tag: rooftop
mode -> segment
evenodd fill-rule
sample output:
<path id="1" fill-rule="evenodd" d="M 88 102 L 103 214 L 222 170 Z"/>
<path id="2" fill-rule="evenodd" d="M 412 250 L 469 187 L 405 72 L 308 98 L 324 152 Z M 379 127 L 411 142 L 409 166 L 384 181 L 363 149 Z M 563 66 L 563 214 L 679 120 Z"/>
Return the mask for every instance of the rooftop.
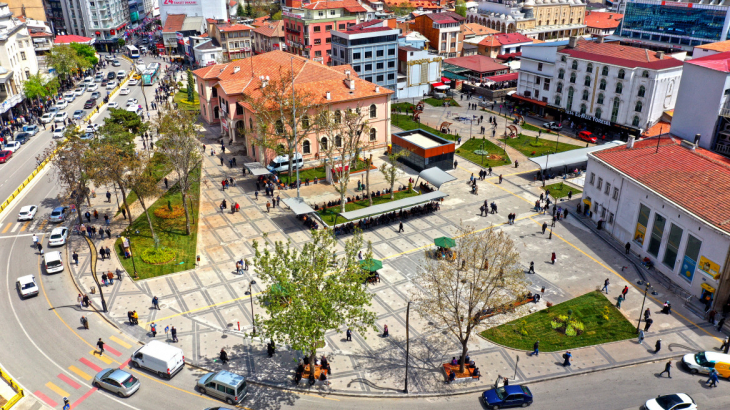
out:
<path id="1" fill-rule="evenodd" d="M 716 54 L 712 55 L 693 59 L 686 63 L 707 68 L 712 70 L 721 72 L 730 73 L 730 52 L 723 52 Z"/>
<path id="2" fill-rule="evenodd" d="M 437 13 L 431 13 L 425 14 L 426 17 L 439 24 L 453 23 L 457 23 L 461 22 L 465 20 L 462 16 L 454 12 L 448 11 Z"/>
<path id="3" fill-rule="evenodd" d="M 367 10 L 355 0 L 328 1 L 324 0 L 320 0 L 301 6 L 305 9 L 316 10 L 321 10 L 336 9 L 343 8 L 349 12 L 366 12 Z"/>
<path id="4" fill-rule="evenodd" d="M 608 12 L 586 11 L 586 15 L 584 21 L 587 27 L 600 29 L 604 29 L 617 28 L 619 24 L 623 18 L 623 14 Z"/>
<path id="5" fill-rule="evenodd" d="M 186 14 L 168 14 L 162 32 L 167 33 L 173 33 L 181 30 L 186 18 Z"/>
<path id="6" fill-rule="evenodd" d="M 56 36 L 54 42 L 56 44 L 62 44 L 79 43 L 83 44 L 92 41 L 92 38 L 75 35 L 63 35 L 59 36 Z"/>
<path id="7" fill-rule="evenodd" d="M 671 136 L 663 136 L 637 141 L 632 149 L 627 149 L 625 145 L 596 152 L 590 154 L 635 181 L 667 199 L 685 210 L 706 221 L 726 233 L 730 233 L 730 159 L 698 147 L 694 151 L 680 144 L 682 140 Z M 658 151 L 656 138 L 660 138 Z"/>
<path id="8" fill-rule="evenodd" d="M 284 21 L 282 20 L 267 22 L 255 29 L 254 32 L 262 35 L 266 37 L 284 37 Z"/>
<path id="9" fill-rule="evenodd" d="M 501 70 L 509 70 L 508 66 L 497 63 L 495 60 L 483 55 L 474 55 L 472 56 L 451 58 L 444 60 L 444 62 L 476 72 L 481 73 L 491 72 Z"/>
<path id="10" fill-rule="evenodd" d="M 252 30 L 255 28 L 253 27 L 248 25 L 242 24 L 219 24 L 221 25 L 217 25 L 218 29 L 222 32 L 230 32 L 243 31 Z"/>
<path id="11" fill-rule="evenodd" d="M 498 33 L 500 32 L 490 28 L 476 23 L 466 23 L 461 26 L 461 33 L 466 36 L 473 36 L 486 35 Z"/>
<path id="12" fill-rule="evenodd" d="M 575 48 L 567 47 L 557 52 L 567 54 L 575 58 L 581 59 L 631 68 L 641 67 L 653 69 L 657 70 L 678 67 L 682 66 L 683 62 L 670 56 L 666 55 L 660 58 L 657 52 L 651 51 L 647 49 L 621 45 L 617 43 L 600 43 L 583 40 L 579 40 Z"/>
<path id="13" fill-rule="evenodd" d="M 723 52 L 730 51 L 730 40 L 725 40 L 727 41 L 723 41 L 712 43 L 696 46 L 694 47 L 697 48 L 719 52 Z"/>

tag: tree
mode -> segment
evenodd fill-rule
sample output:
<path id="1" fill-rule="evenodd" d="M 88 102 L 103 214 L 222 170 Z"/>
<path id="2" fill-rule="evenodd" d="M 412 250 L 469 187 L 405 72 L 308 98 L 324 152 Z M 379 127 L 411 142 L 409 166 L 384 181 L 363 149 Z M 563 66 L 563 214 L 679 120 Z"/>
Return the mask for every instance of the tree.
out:
<path id="1" fill-rule="evenodd" d="M 464 359 L 467 354 L 467 346 L 469 339 L 478 323 L 478 314 L 487 307 L 498 307 L 512 302 L 525 293 L 524 273 L 520 265 L 519 255 L 512 239 L 501 230 L 489 229 L 478 231 L 471 227 L 461 227 L 457 237 L 455 251 L 458 258 L 454 261 L 437 260 L 427 251 L 425 261 L 416 281 L 417 289 L 413 297 L 416 308 L 421 316 L 437 323 L 455 336 L 462 345 L 462 354 L 460 364 L 460 372 L 464 372 Z"/>
<path id="2" fill-rule="evenodd" d="M 393 12 L 398 16 L 405 16 L 411 13 L 415 10 L 415 8 L 411 6 L 409 2 L 402 2 L 397 6 L 393 8 Z"/>
<path id="3" fill-rule="evenodd" d="M 250 0 L 246 2 L 245 11 L 245 15 L 249 17 L 255 17 L 251 2 Z"/>
<path id="4" fill-rule="evenodd" d="M 129 189 L 136 194 L 138 201 L 142 207 L 147 219 L 152 237 L 155 244 L 155 249 L 159 248 L 159 239 L 155 232 L 145 199 L 156 197 L 160 191 L 157 185 L 158 181 L 154 177 L 148 170 L 149 159 L 141 155 L 136 155 L 136 160 L 130 163 L 130 171 L 128 175 L 129 181 Z"/>
<path id="5" fill-rule="evenodd" d="M 239 3 L 237 8 L 236 15 L 239 17 L 244 17 L 246 16 L 246 12 L 244 9 L 243 5 L 240 3 Z"/>
<path id="6" fill-rule="evenodd" d="M 127 195 L 130 189 L 130 185 L 131 181 L 129 177 L 132 171 L 138 167 L 138 157 L 136 153 L 125 146 L 121 146 L 110 138 L 102 138 L 99 142 L 95 144 L 90 151 L 90 155 L 93 169 L 92 178 L 97 186 L 111 183 L 119 188 L 122 196 L 122 206 L 127 213 L 129 226 L 131 226 L 134 219 L 127 201 Z"/>
<path id="7" fill-rule="evenodd" d="M 326 147 L 320 145 L 320 152 L 324 152 L 328 164 L 331 168 L 333 177 L 337 180 L 335 188 L 340 195 L 341 203 L 341 212 L 346 212 L 346 202 L 345 197 L 352 172 L 357 165 L 358 156 L 364 144 L 361 138 L 363 133 L 367 133 L 369 129 L 368 122 L 360 112 L 359 106 L 357 110 L 335 111 L 323 111 L 318 117 L 318 132 L 329 140 Z"/>
<path id="8" fill-rule="evenodd" d="M 51 48 L 46 57 L 47 64 L 54 69 L 59 76 L 63 78 L 76 72 L 85 70 L 91 67 L 91 66 L 88 60 L 79 56 L 75 49 L 68 45 L 59 45 Z"/>
<path id="9" fill-rule="evenodd" d="M 43 74 L 38 73 L 36 74 L 31 74 L 27 80 L 23 82 L 23 91 L 27 98 L 34 99 L 42 99 L 47 97 L 56 95 L 59 87 L 58 81 L 55 77 L 48 80 L 45 79 Z"/>
<path id="10" fill-rule="evenodd" d="M 186 235 L 191 235 L 190 216 L 187 203 L 187 199 L 192 183 L 190 175 L 194 168 L 198 166 L 202 159 L 198 142 L 196 138 L 197 134 L 196 126 L 197 114 L 189 111 L 179 110 L 167 110 L 162 113 L 158 121 L 159 138 L 156 146 L 164 152 L 177 175 L 186 219 Z"/>
<path id="11" fill-rule="evenodd" d="M 109 117 L 104 119 L 104 124 L 99 131 L 99 134 L 112 139 L 121 146 L 126 145 L 134 150 L 133 142 L 136 137 L 141 135 L 149 129 L 148 123 L 142 121 L 141 117 L 135 113 L 120 109 L 115 109 L 111 108 Z"/>
<path id="12" fill-rule="evenodd" d="M 382 164 L 379 168 L 379 170 L 386 180 L 390 185 L 391 195 L 391 200 L 394 200 L 394 187 L 397 180 L 401 173 L 401 165 L 398 159 L 410 155 L 410 151 L 406 150 L 402 150 L 400 151 L 387 154 L 387 161 Z"/>
<path id="13" fill-rule="evenodd" d="M 455 6 L 455 12 L 463 17 L 466 17 L 467 13 L 467 9 L 466 2 L 463 0 L 457 0 Z"/>
<path id="14" fill-rule="evenodd" d="M 193 103 L 194 101 L 194 96 L 195 88 L 193 75 L 191 70 L 187 70 L 187 98 L 189 102 Z"/>
<path id="15" fill-rule="evenodd" d="M 357 252 L 362 248 L 363 242 L 361 234 L 357 233 L 345 243 L 345 254 L 333 263 L 333 257 L 337 243 L 336 239 L 326 230 L 312 230 L 312 241 L 303 244 L 301 252 L 291 248 L 291 242 L 284 243 L 277 241 L 271 251 L 267 245 L 263 247 L 256 241 L 252 242 L 255 251 L 254 264 L 258 273 L 267 287 L 261 298 L 268 303 L 262 303 L 268 317 L 263 318 L 256 314 L 256 322 L 263 331 L 263 335 L 309 355 L 310 363 L 314 363 L 318 347 L 323 342 L 326 331 L 346 326 L 361 332 L 369 328 L 374 329 L 375 313 L 367 308 L 371 305 L 371 295 L 363 285 L 366 273 L 360 267 L 356 259 Z"/>
<path id="16" fill-rule="evenodd" d="M 288 171 L 291 178 L 293 168 L 294 152 L 300 145 L 304 137 L 314 125 L 316 121 L 310 117 L 319 106 L 319 102 L 321 98 L 309 91 L 298 86 L 292 95 L 292 80 L 294 76 L 292 71 L 280 68 L 278 75 L 269 80 L 265 79 L 259 88 L 243 97 L 243 101 L 251 107 L 257 124 L 257 131 L 253 137 L 255 145 L 274 150 L 287 152 L 289 159 Z M 287 146 L 282 146 L 283 142 Z"/>
<path id="17" fill-rule="evenodd" d="M 126 41 L 122 38 L 120 38 L 117 40 L 117 44 L 120 49 L 126 45 Z"/>
<path id="18" fill-rule="evenodd" d="M 280 10 L 278 11 L 277 11 L 272 15 L 271 19 L 275 21 L 282 20 L 282 11 Z"/>
<path id="19" fill-rule="evenodd" d="M 88 64 L 88 68 L 95 66 L 99 61 L 96 55 L 96 50 L 92 46 L 84 44 L 76 43 L 71 43 L 70 46 L 77 54 L 80 58 L 85 60 Z"/>

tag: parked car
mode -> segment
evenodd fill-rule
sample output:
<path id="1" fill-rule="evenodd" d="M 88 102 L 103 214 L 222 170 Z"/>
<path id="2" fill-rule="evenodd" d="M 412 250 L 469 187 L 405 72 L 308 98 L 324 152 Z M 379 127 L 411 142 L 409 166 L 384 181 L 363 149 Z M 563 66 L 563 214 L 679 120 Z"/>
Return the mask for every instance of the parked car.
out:
<path id="1" fill-rule="evenodd" d="M 68 233 L 68 227 L 59 227 L 53 229 L 49 237 L 48 244 L 49 247 L 56 246 L 61 246 L 65 244 L 67 239 Z"/>
<path id="2" fill-rule="evenodd" d="M 676 393 L 678 394 L 660 395 L 655 399 L 648 400 L 643 407 L 644 410 L 695 410 L 698 408 L 695 402 L 689 395 L 682 393 Z"/>
<path id="3" fill-rule="evenodd" d="M 33 296 L 37 296 L 39 293 L 39 289 L 36 283 L 33 275 L 27 275 L 18 278 L 16 282 L 16 287 L 22 298 L 25 298 Z"/>
<path id="4" fill-rule="evenodd" d="M 54 122 L 65 122 L 68 118 L 68 114 L 65 112 L 60 112 L 56 114 L 54 118 Z"/>
<path id="5" fill-rule="evenodd" d="M 26 125 L 24 126 L 23 127 L 23 132 L 27 132 L 30 136 L 32 136 L 36 135 L 39 131 L 40 130 L 38 126 L 36 125 Z"/>
<path id="6" fill-rule="evenodd" d="M 482 395 L 482 399 L 487 408 L 496 409 L 511 407 L 525 407 L 531 405 L 533 401 L 533 396 L 528 387 L 520 385 L 511 385 L 486 390 Z"/>
<path id="7" fill-rule="evenodd" d="M 580 131 L 578 134 L 578 138 L 584 141 L 586 141 L 592 143 L 596 143 L 597 141 L 597 137 L 590 132 L 588 131 Z"/>
<path id="8" fill-rule="evenodd" d="M 549 130 L 558 131 L 562 129 L 562 125 L 560 123 L 553 121 L 552 122 L 548 122 L 543 124 L 543 127 Z"/>
<path id="9" fill-rule="evenodd" d="M 197 383 L 198 390 L 203 394 L 207 394 L 225 401 L 230 405 L 233 405 L 241 402 L 247 394 L 247 384 L 245 378 L 237 374 L 222 370 L 215 373 L 208 373 L 199 379 Z"/>
<path id="10" fill-rule="evenodd" d="M 83 110 L 76 110 L 75 112 L 74 110 L 73 117 L 71 117 L 75 120 L 79 120 L 83 118 L 86 114 L 87 113 Z"/>
<path id="11" fill-rule="evenodd" d="M 64 206 L 58 206 L 52 210 L 51 214 L 49 217 L 49 221 L 57 223 L 58 222 L 64 222 L 67 216 L 69 208 Z"/>
<path id="12" fill-rule="evenodd" d="M 184 365 L 184 355 L 183 350 L 175 346 L 172 346 L 162 341 L 152 340 L 134 352 L 131 357 L 130 364 L 132 368 L 143 368 L 155 373 L 161 378 L 171 379 L 176 373 L 183 369 Z"/>
<path id="13" fill-rule="evenodd" d="M 0 163 L 5 163 L 11 158 L 13 153 L 9 150 L 3 150 L 1 151 L 0 152 Z"/>
<path id="14" fill-rule="evenodd" d="M 22 144 L 20 142 L 14 141 L 10 141 L 5 143 L 5 149 L 14 153 L 20 148 Z"/>
<path id="15" fill-rule="evenodd" d="M 93 133 L 97 131 L 100 127 L 100 125 L 98 124 L 92 123 L 88 125 L 85 130 L 86 133 Z"/>
<path id="16" fill-rule="evenodd" d="M 54 114 L 50 112 L 43 114 L 40 119 L 41 122 L 45 124 L 47 124 L 53 121 Z"/>
<path id="17" fill-rule="evenodd" d="M 20 133 L 14 137 L 14 140 L 22 145 L 23 144 L 25 144 L 28 140 L 28 134 L 26 133 Z"/>
<path id="18" fill-rule="evenodd" d="M 29 205 L 22 207 L 19 212 L 18 221 L 22 221 L 33 220 L 35 215 L 37 211 L 37 206 L 35 205 Z"/>
<path id="19" fill-rule="evenodd" d="M 140 388 L 140 382 L 136 377 L 125 371 L 117 368 L 108 368 L 110 369 L 105 369 L 96 374 L 93 381 L 93 385 L 98 388 L 107 390 L 121 397 L 128 397 L 135 393 Z"/>

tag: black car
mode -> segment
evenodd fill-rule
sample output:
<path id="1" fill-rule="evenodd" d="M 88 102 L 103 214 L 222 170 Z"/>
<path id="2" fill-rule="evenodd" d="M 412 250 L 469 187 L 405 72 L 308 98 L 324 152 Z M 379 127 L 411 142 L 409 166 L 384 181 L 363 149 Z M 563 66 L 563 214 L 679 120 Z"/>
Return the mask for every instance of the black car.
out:
<path id="1" fill-rule="evenodd" d="M 14 138 L 15 141 L 20 143 L 21 145 L 26 143 L 28 141 L 28 137 L 27 133 L 21 133 L 17 135 Z M 21 135 L 24 134 L 26 135 Z"/>
<path id="2" fill-rule="evenodd" d="M 84 107 L 85 109 L 89 109 L 93 108 L 96 104 L 96 99 L 90 99 L 85 102 Z"/>
<path id="3" fill-rule="evenodd" d="M 107 74 L 107 78 L 108 80 L 112 80 L 116 78 L 116 74 L 112 71 Z"/>

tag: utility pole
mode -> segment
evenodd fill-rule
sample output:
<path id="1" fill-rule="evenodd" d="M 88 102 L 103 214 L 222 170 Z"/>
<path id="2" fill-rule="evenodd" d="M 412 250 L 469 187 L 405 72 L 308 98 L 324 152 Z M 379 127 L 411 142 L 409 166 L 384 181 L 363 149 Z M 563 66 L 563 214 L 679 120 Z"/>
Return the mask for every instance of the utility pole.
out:
<path id="1" fill-rule="evenodd" d="M 408 301 L 407 307 L 406 324 L 406 365 L 405 380 L 405 384 L 404 393 L 408 394 L 408 382 L 409 360 L 409 319 L 410 307 L 411 301 Z"/>
<path id="2" fill-rule="evenodd" d="M 294 78 L 293 61 L 293 57 L 290 58 L 291 70 L 291 75 L 292 109 L 292 128 L 294 144 L 295 145 L 294 150 L 294 162 L 296 170 L 296 180 L 297 198 L 300 198 L 300 180 L 298 162 L 297 155 L 298 157 L 298 140 L 296 132 L 296 103 L 294 91 Z"/>

